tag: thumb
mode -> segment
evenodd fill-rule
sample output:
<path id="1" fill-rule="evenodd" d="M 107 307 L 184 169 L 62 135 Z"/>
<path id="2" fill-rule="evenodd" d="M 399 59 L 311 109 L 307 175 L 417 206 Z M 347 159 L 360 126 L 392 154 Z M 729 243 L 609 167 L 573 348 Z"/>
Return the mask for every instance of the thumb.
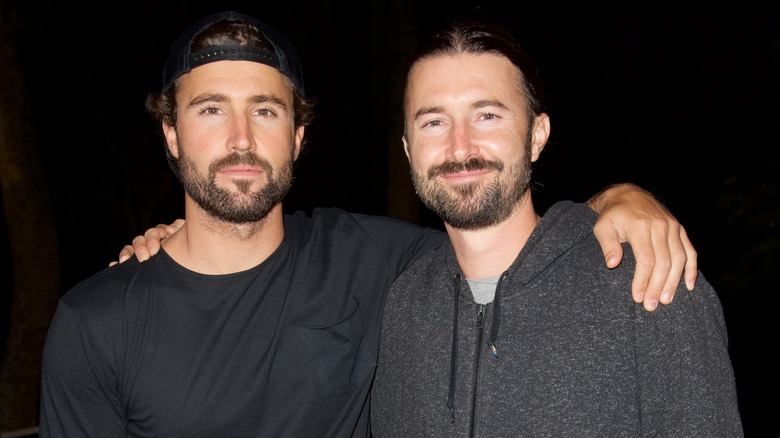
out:
<path id="1" fill-rule="evenodd" d="M 599 243 L 608 268 L 613 269 L 619 265 L 623 257 L 623 249 L 621 244 L 619 232 L 614 228 L 598 222 L 594 227 L 594 235 Z"/>

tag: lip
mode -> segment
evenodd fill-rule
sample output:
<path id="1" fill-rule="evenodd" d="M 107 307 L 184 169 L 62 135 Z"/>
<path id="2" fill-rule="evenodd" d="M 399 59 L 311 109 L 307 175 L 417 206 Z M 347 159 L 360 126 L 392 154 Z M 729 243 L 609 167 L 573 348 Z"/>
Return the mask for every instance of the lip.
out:
<path id="1" fill-rule="evenodd" d="M 494 172 L 494 169 L 478 169 L 480 170 L 465 171 L 461 171 L 453 173 L 449 173 L 440 175 L 440 177 L 448 181 L 457 182 L 462 182 L 477 179 Z"/>
<path id="2" fill-rule="evenodd" d="M 249 166 L 229 166 L 219 170 L 218 173 L 232 178 L 250 178 L 255 177 L 262 174 L 264 172 L 259 167 Z"/>

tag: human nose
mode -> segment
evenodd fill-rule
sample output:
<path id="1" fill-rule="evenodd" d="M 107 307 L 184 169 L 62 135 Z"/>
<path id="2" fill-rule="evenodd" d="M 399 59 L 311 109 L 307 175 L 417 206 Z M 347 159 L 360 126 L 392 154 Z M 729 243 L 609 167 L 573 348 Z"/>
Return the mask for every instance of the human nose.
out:
<path id="1" fill-rule="evenodd" d="M 231 132 L 228 146 L 231 151 L 246 151 L 253 150 L 255 147 L 254 137 L 253 137 L 249 119 L 245 117 L 236 117 L 231 124 Z"/>
<path id="2" fill-rule="evenodd" d="M 457 125 L 450 132 L 450 137 L 449 141 L 450 145 L 449 150 L 449 154 L 451 158 L 459 162 L 464 162 L 478 153 L 478 149 L 475 144 L 472 133 L 467 125 Z"/>

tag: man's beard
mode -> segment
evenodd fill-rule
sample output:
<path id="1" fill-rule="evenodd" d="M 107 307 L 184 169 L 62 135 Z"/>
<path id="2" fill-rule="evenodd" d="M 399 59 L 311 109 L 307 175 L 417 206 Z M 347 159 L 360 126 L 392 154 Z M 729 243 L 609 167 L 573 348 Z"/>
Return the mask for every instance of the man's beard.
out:
<path id="1" fill-rule="evenodd" d="M 484 229 L 496 225 L 509 217 L 517 204 L 530 187 L 531 173 L 530 143 L 526 143 L 525 153 L 507 167 L 501 161 L 490 161 L 479 158 L 473 158 L 461 163 L 449 161 L 430 168 L 425 176 L 412 168 L 411 174 L 416 192 L 426 206 L 440 217 L 444 222 L 457 229 L 470 230 Z M 479 183 L 474 182 L 462 184 L 449 188 L 443 186 L 436 176 L 464 170 L 478 170 L 481 169 L 494 169 L 498 171 L 496 177 L 491 181 Z"/>
<path id="2" fill-rule="evenodd" d="M 238 224 L 256 222 L 267 216 L 274 206 L 282 201 L 292 186 L 294 157 L 291 151 L 290 158 L 275 170 L 267 160 L 250 153 L 235 153 L 211 163 L 206 177 L 199 175 L 193 161 L 179 148 L 179 167 L 184 190 L 202 209 L 218 220 Z M 233 182 L 240 193 L 234 193 L 229 190 L 216 186 L 216 174 L 220 169 L 236 165 L 248 165 L 260 167 L 267 176 L 267 184 L 255 193 L 250 192 L 250 182 L 242 180 Z"/>

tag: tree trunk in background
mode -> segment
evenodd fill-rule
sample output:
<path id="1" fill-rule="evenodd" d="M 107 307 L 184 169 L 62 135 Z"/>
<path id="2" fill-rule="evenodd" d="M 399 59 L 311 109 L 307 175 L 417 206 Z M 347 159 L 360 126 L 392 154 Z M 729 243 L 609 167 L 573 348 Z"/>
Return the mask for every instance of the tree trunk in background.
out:
<path id="1" fill-rule="evenodd" d="M 50 209 L 48 192 L 44 179 L 32 122 L 32 112 L 25 100 L 23 76 L 15 51 L 17 34 L 21 24 L 15 9 L 16 2 L 0 0 L 0 190 L 7 227 L 12 268 L 10 326 L 0 363 L 0 432 L 37 426 L 38 412 L 41 353 L 46 331 L 60 294 L 60 272 L 57 239 Z"/>

